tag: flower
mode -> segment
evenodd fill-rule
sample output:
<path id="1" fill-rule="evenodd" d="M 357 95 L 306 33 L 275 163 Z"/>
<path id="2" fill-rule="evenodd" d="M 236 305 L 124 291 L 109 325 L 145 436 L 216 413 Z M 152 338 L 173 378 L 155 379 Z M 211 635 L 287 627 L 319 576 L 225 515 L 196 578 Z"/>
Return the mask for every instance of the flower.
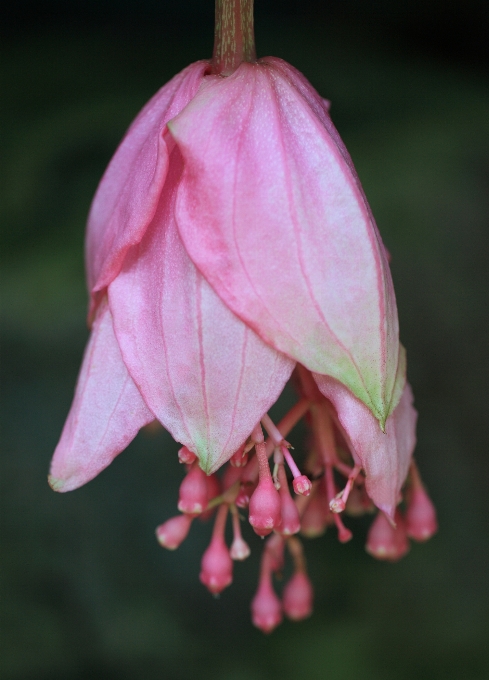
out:
<path id="1" fill-rule="evenodd" d="M 215 594 L 232 581 L 232 558 L 244 559 L 250 551 L 240 534 L 236 508 L 250 506 L 250 522 L 260 536 L 272 533 L 298 552 L 296 534 L 315 502 L 318 526 L 335 523 L 342 542 L 352 538 L 340 515 L 354 495 L 371 499 L 392 521 L 408 471 L 415 442 L 416 414 L 405 375 L 405 353 L 400 344 L 396 304 L 386 253 L 351 160 L 329 117 L 328 106 L 299 72 L 279 59 L 267 58 L 254 63 L 242 63 L 228 78 L 212 74 L 207 61 L 197 62 L 178 74 L 152 98 L 134 121 L 108 167 L 95 196 L 88 221 L 86 259 L 92 327 L 72 406 L 52 461 L 50 483 L 56 491 L 71 491 L 93 478 L 123 450 L 141 428 L 157 418 L 183 447 L 179 457 L 189 470 L 180 490 L 179 508 L 187 518 L 170 520 L 157 529 L 163 546 L 175 549 L 190 531 L 191 519 L 220 505 L 211 544 L 205 554 L 200 578 Z M 255 623 L 268 631 L 281 620 L 281 608 L 271 586 L 274 544 L 266 549 L 259 596 L 253 606 Z M 285 595 L 284 612 L 299 619 L 311 612 L 312 590 L 302 562 Z M 307 412 L 314 436 L 305 462 L 308 478 L 296 466 L 284 436 Z M 301 399 L 277 428 L 267 414 L 293 374 Z M 224 525 L 230 507 L 235 535 L 231 556 L 225 544 Z M 216 480 L 215 472 L 228 461 L 221 496 L 201 470 Z M 347 478 L 346 487 L 337 494 L 333 470 Z M 287 487 L 286 462 L 294 478 L 295 502 Z M 273 476 L 267 459 L 274 453 Z M 269 434 L 265 442 L 260 421 Z"/>

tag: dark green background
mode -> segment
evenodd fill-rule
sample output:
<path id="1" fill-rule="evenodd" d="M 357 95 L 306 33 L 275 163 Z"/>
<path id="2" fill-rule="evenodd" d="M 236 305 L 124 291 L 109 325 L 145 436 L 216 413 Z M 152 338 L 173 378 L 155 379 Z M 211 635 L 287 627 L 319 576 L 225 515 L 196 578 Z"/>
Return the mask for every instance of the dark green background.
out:
<path id="1" fill-rule="evenodd" d="M 489 679 L 488 534 L 488 341 L 489 111 L 486 3 L 476 1 L 325 2 L 256 0 L 258 54 L 284 57 L 305 73 L 322 95 L 332 100 L 332 115 L 354 159 L 392 259 L 403 338 L 419 414 L 417 460 L 439 512 L 440 532 L 428 545 L 415 545 L 405 559 L 394 566 L 373 561 L 362 549 L 368 523 L 348 521 L 356 536 L 347 546 L 338 545 L 333 531 L 306 546 L 316 593 L 315 614 L 303 624 L 286 623 L 266 638 L 249 623 L 249 602 L 255 589 L 260 541 L 246 531 L 254 552 L 248 563 L 236 564 L 234 585 L 215 601 L 198 581 L 199 561 L 211 528 L 196 522 L 189 540 L 175 553 L 164 552 L 154 540 L 154 527 L 173 514 L 182 471 L 176 462 L 176 446 L 167 435 L 141 435 L 101 476 L 82 489 L 66 495 L 55 495 L 46 484 L 48 464 L 67 413 L 87 333 L 82 249 L 85 218 L 98 181 L 126 127 L 145 101 L 172 75 L 193 60 L 209 56 L 212 48 L 212 0 L 180 2 L 52 2 L 13 2 L 4 18 L 1 63 L 2 182 L 0 186 L 2 355 L 2 636 L 0 663 L 2 680 L 171 679 L 255 680 L 295 678 L 349 680 L 485 680 Z M 300 431 L 291 439 L 300 451 Z"/>

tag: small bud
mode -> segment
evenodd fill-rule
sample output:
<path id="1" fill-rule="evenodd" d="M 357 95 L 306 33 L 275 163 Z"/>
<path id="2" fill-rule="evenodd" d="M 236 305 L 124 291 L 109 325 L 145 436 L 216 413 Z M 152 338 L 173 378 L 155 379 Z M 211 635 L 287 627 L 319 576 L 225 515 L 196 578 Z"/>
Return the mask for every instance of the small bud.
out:
<path id="1" fill-rule="evenodd" d="M 282 622 L 282 604 L 273 589 L 271 581 L 271 571 L 268 557 L 265 551 L 262 559 L 259 586 L 251 604 L 252 621 L 255 626 L 265 633 L 270 633 Z"/>
<path id="2" fill-rule="evenodd" d="M 205 478 L 207 490 L 207 504 L 213 499 L 220 495 L 221 491 L 221 486 L 219 478 L 214 474 L 210 475 L 205 475 Z M 199 515 L 199 519 L 205 522 L 211 518 L 215 511 L 215 506 L 205 510 Z"/>
<path id="3" fill-rule="evenodd" d="M 251 552 L 249 547 L 242 537 L 241 532 L 239 513 L 235 505 L 231 505 L 233 533 L 233 542 L 230 549 L 230 555 L 233 560 L 242 561 L 248 558 Z"/>
<path id="4" fill-rule="evenodd" d="M 281 503 L 280 496 L 273 483 L 271 476 L 267 477 L 261 478 L 256 489 L 253 493 L 249 502 L 249 521 L 255 532 L 260 536 L 265 536 L 271 533 L 272 530 L 280 525 L 281 521 Z"/>
<path id="5" fill-rule="evenodd" d="M 435 508 L 425 489 L 420 477 L 419 472 L 413 461 L 411 469 L 411 487 L 408 491 L 407 498 L 407 509 L 405 517 L 407 535 L 414 540 L 422 542 L 427 540 L 436 533 L 438 526 Z"/>
<path id="6" fill-rule="evenodd" d="M 395 518 L 396 526 L 393 526 L 389 520 L 383 512 L 379 512 L 370 528 L 367 538 L 366 550 L 369 554 L 377 559 L 389 561 L 396 561 L 403 557 L 409 550 L 409 542 L 407 538 L 404 521 L 399 511 L 396 511 Z"/>
<path id="7" fill-rule="evenodd" d="M 291 497 L 283 464 L 278 466 L 278 477 L 280 485 L 279 496 L 280 494 L 281 508 L 281 523 L 278 530 L 281 535 L 288 536 L 298 533 L 300 531 L 301 525 L 298 508 Z"/>
<path id="8" fill-rule="evenodd" d="M 293 479 L 293 487 L 296 494 L 301 495 L 308 496 L 311 492 L 312 487 L 312 483 L 306 475 L 301 475 Z"/>
<path id="9" fill-rule="evenodd" d="M 362 516 L 366 513 L 373 512 L 375 507 L 366 492 L 364 486 L 358 487 L 354 486 L 351 491 L 348 498 L 345 509 L 346 514 L 352 517 L 358 517 Z"/>
<path id="10" fill-rule="evenodd" d="M 340 493 L 334 499 L 330 501 L 329 507 L 331 511 L 332 512 L 337 514 L 343 512 L 345 509 L 346 505 L 342 497 L 342 493 Z"/>
<path id="11" fill-rule="evenodd" d="M 256 484 L 249 482 L 242 482 L 237 496 L 235 502 L 236 506 L 239 508 L 244 509 L 248 508 L 250 500 L 255 488 L 256 488 Z"/>
<path id="12" fill-rule="evenodd" d="M 213 594 L 218 594 L 232 583 L 233 562 L 224 541 L 222 537 L 213 538 L 202 558 L 200 576 L 200 580 L 208 589 Z"/>
<path id="13" fill-rule="evenodd" d="M 284 613 L 292 620 L 297 621 L 304 619 L 310 616 L 312 612 L 313 596 L 313 589 L 310 580 L 304 571 L 297 571 L 292 577 L 284 588 L 282 600 Z"/>
<path id="14" fill-rule="evenodd" d="M 328 525 L 327 516 L 327 500 L 324 494 L 321 493 L 322 489 L 318 486 L 311 497 L 301 518 L 301 534 L 309 538 L 315 538 L 324 534 Z"/>
<path id="15" fill-rule="evenodd" d="M 197 460 L 197 456 L 193 453 L 184 445 L 178 452 L 179 463 L 191 465 L 193 463 Z"/>
<path id="16" fill-rule="evenodd" d="M 280 525 L 281 521 L 281 503 L 279 494 L 274 485 L 271 476 L 265 444 L 258 441 L 259 437 L 263 438 L 261 427 L 257 426 L 253 433 L 254 440 L 258 442 L 255 447 L 256 455 L 259 466 L 259 482 L 249 501 L 249 521 L 258 535 L 263 536 L 270 534 L 272 530 Z"/>
<path id="17" fill-rule="evenodd" d="M 344 525 L 341 521 L 341 523 L 336 522 L 338 531 L 338 539 L 341 543 L 345 543 L 350 541 L 352 539 L 353 535 L 351 531 L 346 527 Z M 337 515 L 334 516 L 337 517 Z"/>
<path id="18" fill-rule="evenodd" d="M 247 464 L 248 458 L 248 453 L 245 449 L 245 445 L 243 444 L 231 457 L 229 461 L 232 467 L 241 468 Z"/>
<path id="19" fill-rule="evenodd" d="M 205 509 L 208 502 L 208 489 L 206 476 L 199 466 L 196 460 L 180 485 L 179 494 L 178 509 L 182 512 L 190 514 L 201 514 Z"/>
<path id="20" fill-rule="evenodd" d="M 249 546 L 241 536 L 234 539 L 230 549 L 230 555 L 233 560 L 238 561 L 243 561 L 248 558 L 251 553 Z"/>
<path id="21" fill-rule="evenodd" d="M 225 524 L 228 510 L 228 506 L 224 504 L 219 507 L 214 526 L 211 541 L 202 558 L 201 565 L 200 580 L 208 589 L 213 594 L 218 594 L 232 583 L 233 562 L 230 555 L 224 539 Z"/>
<path id="22" fill-rule="evenodd" d="M 185 514 L 181 514 L 170 519 L 156 528 L 156 533 L 157 539 L 160 544 L 167 549 L 174 550 L 184 541 L 188 534 L 193 518 L 191 515 Z"/>

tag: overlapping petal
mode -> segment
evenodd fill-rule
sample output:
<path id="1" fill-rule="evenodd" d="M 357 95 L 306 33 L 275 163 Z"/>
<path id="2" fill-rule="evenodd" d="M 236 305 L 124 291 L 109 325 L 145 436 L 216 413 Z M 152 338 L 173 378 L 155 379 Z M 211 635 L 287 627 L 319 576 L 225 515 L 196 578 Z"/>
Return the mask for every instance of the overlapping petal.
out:
<path id="1" fill-rule="evenodd" d="M 182 159 L 176 147 L 172 153 L 168 175 L 156 215 L 140 244 L 129 251 L 120 274 L 109 287 L 109 300 L 118 341 L 126 364 L 148 405 L 174 438 L 196 453 L 204 470 L 211 473 L 225 462 L 244 441 L 258 421 L 277 399 L 292 371 L 294 362 L 265 343 L 226 307 L 192 263 L 183 246 L 174 219 L 175 196 L 182 170 Z"/>
<path id="2" fill-rule="evenodd" d="M 243 64 L 229 78 L 207 77 L 193 100 L 168 126 L 184 157 L 184 173 L 179 187 L 176 214 L 179 231 L 191 259 L 227 306 L 259 334 L 264 341 L 315 372 L 334 377 L 348 387 L 383 424 L 395 405 L 393 398 L 399 353 L 397 312 L 391 279 L 384 250 L 362 191 L 331 123 L 325 128 L 326 106 L 317 102 L 312 106 L 302 90 L 276 64 L 276 60 L 263 60 L 257 64 Z"/>
<path id="3" fill-rule="evenodd" d="M 384 433 L 379 428 L 377 422 L 369 410 L 361 401 L 356 398 L 339 382 L 326 376 L 315 374 L 314 377 L 322 394 L 333 403 L 339 422 L 355 459 L 364 469 L 366 477 L 366 488 L 369 496 L 377 506 L 393 518 L 398 501 L 401 488 L 406 478 L 416 440 L 415 432 L 417 413 L 413 406 L 413 396 L 409 383 L 405 384 L 399 403 L 387 420 Z"/>
<path id="4" fill-rule="evenodd" d="M 141 427 L 154 420 L 154 415 L 149 411 L 123 363 L 120 350 L 114 335 L 111 313 L 105 299 L 99 307 L 78 379 L 73 403 L 52 460 L 49 481 L 54 490 L 63 492 L 78 488 L 98 475 L 129 444 Z"/>
<path id="5" fill-rule="evenodd" d="M 89 291 L 95 296 L 92 302 L 92 313 L 96 302 L 103 294 L 104 289 L 118 273 L 125 255 L 129 247 L 139 242 L 155 213 L 168 168 L 168 152 L 165 140 L 166 123 L 186 106 L 197 91 L 208 63 L 198 62 L 184 69 L 155 94 L 138 115 L 130 127 L 112 159 L 101 181 L 91 207 L 87 228 L 86 261 Z"/>

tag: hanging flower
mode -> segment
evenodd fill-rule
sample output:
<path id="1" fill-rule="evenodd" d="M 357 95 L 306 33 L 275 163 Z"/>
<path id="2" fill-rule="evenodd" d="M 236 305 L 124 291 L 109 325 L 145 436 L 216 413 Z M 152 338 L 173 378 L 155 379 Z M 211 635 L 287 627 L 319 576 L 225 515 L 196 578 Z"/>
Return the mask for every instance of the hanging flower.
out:
<path id="1" fill-rule="evenodd" d="M 283 616 L 270 582 L 280 560 L 276 553 L 287 543 L 296 564 L 295 574 L 284 592 L 284 612 L 293 620 L 311 613 L 312 591 L 296 535 L 314 507 L 320 534 L 328 524 L 336 524 L 341 542 L 352 538 L 339 515 L 356 496 L 357 514 L 373 502 L 382 512 L 383 524 L 393 522 L 414 449 L 416 414 L 405 375 L 405 353 L 399 342 L 397 308 L 386 253 L 351 160 L 330 119 L 328 106 L 299 72 L 279 58 L 248 59 L 231 70 L 216 69 L 216 60 L 194 63 L 175 77 L 150 100 L 130 127 L 100 183 L 89 215 L 86 256 L 92 330 L 78 381 L 73 404 L 52 461 L 50 483 L 56 491 L 71 491 L 93 478 L 124 449 L 141 427 L 156 419 L 183 445 L 179 459 L 188 467 L 177 505 L 182 514 L 157 528 L 158 541 L 167 548 L 176 548 L 189 532 L 192 518 L 219 505 L 212 541 L 203 558 L 200 580 L 215 594 L 232 581 L 232 560 L 246 557 L 250 550 L 240 533 L 237 507 L 249 507 L 249 520 L 257 534 L 277 536 L 265 550 L 259 591 L 253 605 L 253 621 L 269 631 Z M 314 436 L 301 473 L 284 438 L 297 421 L 307 414 Z M 436 528 L 434 517 L 422 527 L 427 495 L 418 484 L 408 514 L 409 536 L 427 538 Z M 298 403 L 277 427 L 267 414 L 293 373 L 299 396 Z M 223 535 L 229 508 L 233 519 L 234 539 L 230 554 Z M 290 495 L 285 464 L 292 471 L 295 499 Z M 334 471 L 346 478 L 345 488 L 337 490 Z M 215 472 L 230 461 L 218 485 Z M 270 437 L 265 442 L 260 421 Z M 273 453 L 273 476 L 268 461 Z"/>

